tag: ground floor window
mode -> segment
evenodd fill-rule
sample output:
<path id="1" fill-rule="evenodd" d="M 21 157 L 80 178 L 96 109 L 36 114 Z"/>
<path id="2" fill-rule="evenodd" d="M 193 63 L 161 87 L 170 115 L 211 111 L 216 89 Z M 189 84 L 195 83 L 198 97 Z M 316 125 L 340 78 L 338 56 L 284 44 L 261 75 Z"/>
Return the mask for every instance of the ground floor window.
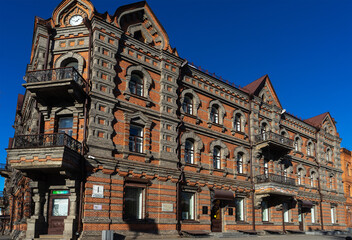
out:
<path id="1" fill-rule="evenodd" d="M 268 202 L 266 201 L 262 201 L 261 206 L 262 204 L 262 221 L 265 221 L 263 222 L 269 221 L 269 213 Z"/>
<path id="2" fill-rule="evenodd" d="M 290 209 L 289 211 L 288 203 L 283 203 L 283 208 L 284 222 L 290 222 Z"/>
<path id="3" fill-rule="evenodd" d="M 193 192 L 188 192 L 182 191 L 181 194 L 181 216 L 182 220 L 194 220 L 195 218 L 195 193 Z"/>
<path id="4" fill-rule="evenodd" d="M 124 204 L 124 218 L 127 219 L 143 219 L 144 217 L 144 188 L 136 187 L 125 187 Z"/>
<path id="5" fill-rule="evenodd" d="M 316 206 L 312 206 L 311 211 L 311 223 L 316 223 Z"/>
<path id="6" fill-rule="evenodd" d="M 330 212 L 331 210 L 331 223 L 334 224 L 337 222 L 336 219 L 336 206 L 332 205 L 331 208 Z"/>
<path id="7" fill-rule="evenodd" d="M 244 221 L 244 198 L 235 198 L 235 202 L 236 214 L 236 221 Z"/>

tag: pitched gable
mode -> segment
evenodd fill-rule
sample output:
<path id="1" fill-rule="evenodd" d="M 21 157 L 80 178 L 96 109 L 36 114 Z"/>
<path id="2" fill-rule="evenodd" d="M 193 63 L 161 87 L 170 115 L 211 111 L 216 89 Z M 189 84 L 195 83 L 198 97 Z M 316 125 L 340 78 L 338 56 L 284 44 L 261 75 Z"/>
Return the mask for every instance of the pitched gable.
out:
<path id="1" fill-rule="evenodd" d="M 86 17 L 90 19 L 91 19 L 95 11 L 94 7 L 90 1 L 88 0 L 63 0 L 55 9 L 52 15 L 52 22 L 54 26 L 58 26 L 62 27 L 66 26 L 70 26 L 69 20 L 70 20 L 72 16 L 76 15 L 80 15 L 84 18 Z"/>
<path id="2" fill-rule="evenodd" d="M 337 131 L 334 119 L 331 116 L 329 112 L 324 112 L 326 113 L 323 113 L 314 117 L 304 120 L 307 123 L 312 125 L 317 128 L 321 128 L 325 130 L 326 132 L 331 134 L 335 134 Z"/>
<path id="3" fill-rule="evenodd" d="M 147 3 L 144 1 L 132 4 L 131 4 L 118 8 L 114 14 L 115 18 L 115 24 L 123 30 L 137 39 L 149 44 L 158 49 L 160 49 L 172 51 L 172 50 L 169 44 L 169 40 L 168 36 L 166 32 Z"/>
<path id="4" fill-rule="evenodd" d="M 274 89 L 272 84 L 268 75 L 265 75 L 260 78 L 256 80 L 242 88 L 242 90 L 249 92 L 249 93 L 259 97 L 266 99 L 264 100 L 270 104 L 278 105 L 277 106 L 281 108 L 282 108 L 281 104 Z"/>

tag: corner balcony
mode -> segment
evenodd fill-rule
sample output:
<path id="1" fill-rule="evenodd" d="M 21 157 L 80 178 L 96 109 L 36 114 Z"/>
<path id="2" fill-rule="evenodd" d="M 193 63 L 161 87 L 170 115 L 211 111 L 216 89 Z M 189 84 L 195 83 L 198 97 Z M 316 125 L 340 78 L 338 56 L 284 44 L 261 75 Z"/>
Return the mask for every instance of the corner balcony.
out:
<path id="1" fill-rule="evenodd" d="M 58 68 L 52 69 L 31 71 L 27 72 L 24 79 L 28 83 L 22 84 L 43 106 L 52 105 L 64 102 L 70 102 L 68 103 L 77 102 L 82 103 L 86 96 L 85 92 L 87 88 L 87 84 L 83 77 L 79 74 L 75 68 L 71 67 L 65 68 Z"/>
<path id="2" fill-rule="evenodd" d="M 54 172 L 73 172 L 78 171 L 81 158 L 81 143 L 64 133 L 53 133 L 51 134 L 21 135 L 15 136 L 13 141 L 12 148 L 7 149 L 8 155 L 8 161 L 11 167 L 23 172 L 34 173 L 44 173 L 46 174 Z"/>
<path id="3" fill-rule="evenodd" d="M 274 195 L 289 196 L 293 196 L 297 195 L 298 191 L 298 189 L 296 185 L 295 179 L 280 175 L 273 174 L 269 173 L 270 174 L 265 174 L 256 176 L 255 179 L 255 193 L 258 195 Z"/>
<path id="4" fill-rule="evenodd" d="M 276 151 L 290 152 L 293 148 L 293 143 L 294 141 L 290 139 L 279 134 L 278 134 L 271 132 L 266 132 L 255 136 L 256 149 L 268 148 Z"/>

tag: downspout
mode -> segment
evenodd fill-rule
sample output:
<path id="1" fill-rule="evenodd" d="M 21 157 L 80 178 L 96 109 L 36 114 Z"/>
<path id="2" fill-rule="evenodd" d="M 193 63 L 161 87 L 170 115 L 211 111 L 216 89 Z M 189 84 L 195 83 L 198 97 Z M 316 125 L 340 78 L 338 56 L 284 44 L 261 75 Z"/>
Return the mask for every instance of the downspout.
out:
<path id="1" fill-rule="evenodd" d="M 180 114 L 179 114 L 178 115 L 179 120 L 178 129 L 178 153 L 177 151 L 178 159 L 177 168 L 180 172 L 180 174 L 178 180 L 176 184 L 176 218 L 177 222 L 176 225 L 176 229 L 179 235 L 181 236 L 181 227 L 182 229 L 181 222 L 180 201 L 181 191 L 181 187 L 184 180 L 184 172 L 182 167 L 181 158 L 181 128 L 183 125 L 183 120 Z M 179 76 L 177 81 L 179 87 L 182 83 L 182 70 L 187 64 L 187 60 L 184 60 L 180 67 L 180 71 Z M 178 87 L 178 96 L 180 96 L 180 90 Z M 179 110 L 178 108 L 179 113 L 180 113 L 181 104 L 179 104 Z"/>
<path id="2" fill-rule="evenodd" d="M 253 95 L 251 94 L 249 94 L 249 104 L 248 123 L 248 130 L 250 149 L 250 176 L 252 188 L 252 219 L 253 217 L 252 224 L 252 230 L 255 231 L 256 231 L 255 217 L 255 188 L 253 172 L 253 158 L 252 160 L 253 144 L 251 138 L 251 121 L 250 117 L 252 113 L 252 101 Z"/>
<path id="3" fill-rule="evenodd" d="M 321 167 L 320 163 L 318 159 L 318 155 L 317 151 L 315 151 L 316 153 L 316 159 L 318 166 L 318 190 L 320 198 L 320 210 L 321 226 L 321 230 L 324 230 L 323 215 L 323 210 L 322 205 L 323 199 L 321 191 L 320 178 L 320 167 Z M 318 132 L 320 129 L 321 128 L 317 128 L 316 136 L 317 144 L 318 146 Z M 318 147 L 317 145 L 316 150 Z"/>
<path id="4" fill-rule="evenodd" d="M 81 180 L 80 187 L 80 199 L 79 204 L 78 221 L 77 238 L 81 235 L 83 228 L 82 216 L 83 214 L 83 204 L 84 196 L 83 198 L 84 189 L 86 178 L 86 161 L 84 157 L 86 153 L 87 147 L 86 139 L 87 131 L 87 121 L 88 101 L 90 81 L 90 75 L 91 59 L 92 37 L 92 33 L 91 22 L 86 18 L 85 17 L 84 23 L 87 28 L 88 28 L 89 32 L 89 41 L 87 67 L 87 75 L 86 84 L 85 88 L 86 96 L 84 107 L 84 122 L 83 137 L 82 148 L 81 152 L 82 158 Z"/>

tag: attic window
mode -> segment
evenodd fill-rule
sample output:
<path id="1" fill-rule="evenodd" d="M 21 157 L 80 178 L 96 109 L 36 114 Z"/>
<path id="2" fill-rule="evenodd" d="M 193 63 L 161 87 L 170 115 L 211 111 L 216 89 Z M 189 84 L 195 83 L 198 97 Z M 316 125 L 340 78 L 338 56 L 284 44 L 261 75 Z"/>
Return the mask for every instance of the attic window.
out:
<path id="1" fill-rule="evenodd" d="M 141 30 L 139 30 L 135 32 L 134 33 L 133 37 L 137 40 L 142 41 L 140 42 L 145 42 L 145 39 L 142 34 Z"/>

